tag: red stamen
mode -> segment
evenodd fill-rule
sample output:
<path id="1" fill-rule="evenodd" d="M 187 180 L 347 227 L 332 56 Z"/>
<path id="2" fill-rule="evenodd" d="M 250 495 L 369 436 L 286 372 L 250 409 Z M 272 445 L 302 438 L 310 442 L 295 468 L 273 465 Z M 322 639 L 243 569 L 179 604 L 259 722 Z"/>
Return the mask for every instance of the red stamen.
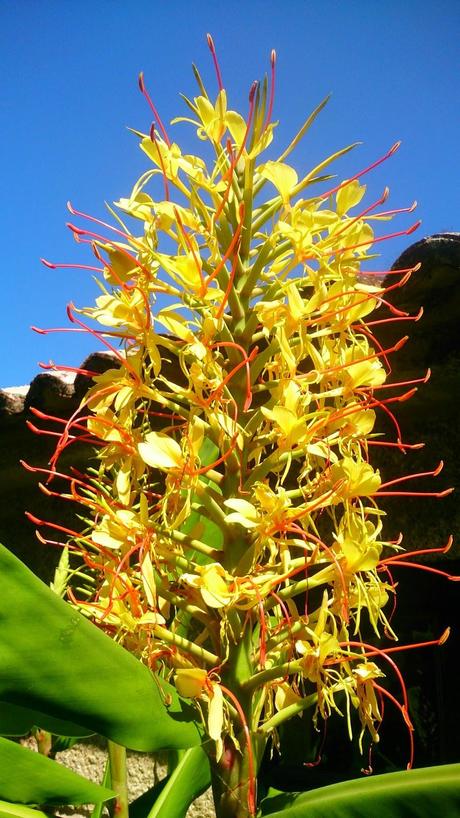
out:
<path id="1" fill-rule="evenodd" d="M 453 538 L 451 534 L 445 546 L 440 547 L 436 548 L 422 549 L 409 552 L 406 552 L 394 555 L 382 561 L 381 564 L 386 564 L 397 561 L 401 559 L 405 560 L 407 557 L 438 553 L 446 554 L 450 549 L 453 543 Z"/>
<path id="2" fill-rule="evenodd" d="M 83 376 L 93 378 L 100 374 L 99 372 L 83 369 L 79 367 L 74 367 L 62 365 L 58 365 L 50 361 L 47 365 L 43 362 L 38 362 L 38 366 L 44 370 L 48 370 L 66 372 L 70 372 L 79 374 Z"/>
<path id="3" fill-rule="evenodd" d="M 68 528 L 59 524 L 53 523 L 49 521 L 45 521 L 38 518 L 30 512 L 24 511 L 25 515 L 29 521 L 39 526 L 44 526 L 49 527 L 67 534 L 72 537 L 87 540 L 90 538 L 84 536 L 80 533 L 74 530 Z"/>
<path id="4" fill-rule="evenodd" d="M 367 440 L 366 445 L 380 446 L 387 447 L 395 447 L 401 450 L 406 449 L 410 450 L 423 448 L 425 445 L 425 443 L 411 444 L 403 443 L 400 440 L 398 443 L 382 441 L 372 440 Z"/>
<path id="5" fill-rule="evenodd" d="M 323 200 L 327 198 L 352 182 L 360 178 L 383 163 L 395 153 L 399 148 L 402 142 L 398 141 L 390 149 L 385 155 L 370 165 L 360 172 L 331 189 L 325 193 L 320 198 Z"/>
<path id="6" fill-rule="evenodd" d="M 414 746 L 413 727 L 408 714 L 406 707 L 401 705 L 393 695 L 388 690 L 377 684 L 373 679 L 372 684 L 373 688 L 383 695 L 390 699 L 393 703 L 400 711 L 403 717 L 403 719 L 408 729 L 410 741 L 410 757 L 407 765 L 407 769 L 412 769 L 414 758 Z"/>
<path id="7" fill-rule="evenodd" d="M 323 549 L 334 564 L 337 570 L 342 588 L 343 595 L 342 610 L 342 614 L 346 623 L 348 623 L 349 617 L 348 611 L 349 605 L 348 589 L 344 573 L 341 565 L 333 551 L 320 539 L 310 532 L 306 533 L 301 527 L 292 521 L 290 525 L 285 525 L 281 528 L 275 527 L 273 532 L 274 534 L 277 530 L 285 532 L 298 533 L 305 541 L 309 540 L 319 545 L 320 549 Z M 280 578 L 284 580 L 293 576 L 297 573 L 303 570 L 303 566 L 286 574 Z M 308 513 L 315 509 L 309 508 Z M 304 515 L 300 514 L 297 519 Z"/>
<path id="8" fill-rule="evenodd" d="M 400 560 L 397 562 L 389 563 L 392 565 L 418 569 L 434 574 L 445 577 L 451 581 L 460 581 L 460 576 L 452 575 L 445 571 L 440 570 L 427 565 L 420 564 L 409 561 Z"/>
<path id="9" fill-rule="evenodd" d="M 361 273 L 364 276 L 377 276 L 383 278 L 389 275 L 397 275 L 402 273 L 413 272 L 417 271 L 422 266 L 419 262 L 415 267 L 386 270 L 380 271 L 368 271 L 362 270 Z"/>
<path id="10" fill-rule="evenodd" d="M 94 271 L 100 273 L 104 271 L 97 267 L 89 265 L 66 263 L 52 263 L 43 258 L 39 258 L 41 263 L 48 268 L 53 269 L 80 269 Z"/>
<path id="11" fill-rule="evenodd" d="M 347 641 L 339 642 L 340 647 L 357 647 L 366 649 L 363 655 L 366 659 L 372 656 L 379 656 L 387 661 L 393 669 L 400 683 L 403 696 L 405 711 L 408 713 L 409 706 L 406 686 L 400 670 L 396 663 L 387 655 L 389 651 L 394 652 L 394 649 L 390 648 L 386 650 L 383 650 L 363 642 L 359 642 L 351 640 Z M 361 658 L 358 654 L 357 659 Z"/>
<path id="12" fill-rule="evenodd" d="M 214 42 L 212 37 L 208 32 L 207 37 L 207 43 L 212 56 L 218 85 L 220 93 L 223 89 L 223 85 L 221 73 L 220 68 L 218 61 L 215 47 Z"/>
<path id="13" fill-rule="evenodd" d="M 170 147 L 171 143 L 168 136 L 157 110 L 154 105 L 150 96 L 145 86 L 144 77 L 143 72 L 140 72 L 138 82 L 139 88 L 141 92 L 146 100 L 157 122 L 166 144 Z"/>
<path id="14" fill-rule="evenodd" d="M 128 290 L 128 286 L 117 277 L 115 272 L 111 266 L 105 261 L 95 249 L 94 241 L 89 239 L 83 239 L 82 236 L 90 236 L 104 244 L 107 244 L 133 262 L 133 268 L 138 267 L 151 279 L 151 270 L 144 265 L 136 258 L 119 244 L 104 236 L 90 231 L 79 228 L 69 222 L 65 224 L 72 232 L 77 241 L 83 243 L 90 244 L 96 257 L 103 262 L 112 273 L 121 287 Z M 138 245 L 139 249 L 143 249 L 141 242 L 139 242 L 132 236 L 130 236 L 130 241 Z"/>
<path id="15" fill-rule="evenodd" d="M 170 197 L 169 184 L 167 176 L 163 158 L 155 133 L 155 126 L 152 122 L 149 135 L 152 143 L 156 146 L 161 168 L 164 186 L 165 195 L 165 199 L 170 202 Z"/>
<path id="16" fill-rule="evenodd" d="M 64 333 L 86 333 L 86 329 L 65 327 L 49 328 L 41 328 L 31 325 L 30 329 L 38 334 L 44 335 L 61 332 Z M 136 340 L 135 336 L 127 335 L 122 333 L 113 332 L 106 330 L 100 332 L 100 336 L 107 336 L 131 340 Z"/>
<path id="17" fill-rule="evenodd" d="M 375 336 L 367 327 L 366 325 L 362 324 L 359 329 L 360 332 L 370 339 L 373 344 L 378 348 L 382 356 L 384 361 L 387 368 L 387 375 L 390 375 L 393 371 L 386 351 L 381 343 Z M 375 388 L 373 385 L 372 390 Z"/>
<path id="18" fill-rule="evenodd" d="M 415 379 L 397 382 L 385 383 L 378 385 L 372 386 L 372 391 L 383 389 L 400 387 L 418 383 L 426 384 L 429 380 L 431 376 L 431 369 L 428 369 L 425 376 Z"/>
<path id="19" fill-rule="evenodd" d="M 138 386 L 142 383 L 139 376 L 129 363 L 126 357 L 120 354 L 118 350 L 103 338 L 103 333 L 93 329 L 84 323 L 73 314 L 72 310 L 76 308 L 71 301 L 67 306 L 66 310 L 70 321 L 75 323 L 96 338 L 114 354 L 126 370 L 130 372 Z"/>
<path id="20" fill-rule="evenodd" d="M 419 497 L 429 497 L 442 498 L 451 494 L 454 490 L 454 488 L 449 488 L 445 490 L 440 492 L 412 492 L 386 491 L 382 492 L 378 491 L 373 496 L 396 496 Z"/>
<path id="21" fill-rule="evenodd" d="M 233 156 L 230 139 L 227 143 L 227 149 L 230 159 L 230 165 L 223 177 L 224 181 L 228 177 L 227 187 L 219 205 L 214 215 L 214 222 L 218 219 L 228 198 L 231 188 L 232 178 L 234 171 L 246 145 L 250 130 L 254 111 L 255 96 L 255 92 L 258 85 L 258 81 L 254 81 L 251 87 L 249 95 L 249 109 L 245 133 L 237 155 Z"/>
<path id="22" fill-rule="evenodd" d="M 248 373 L 248 366 L 257 355 L 259 350 L 256 346 L 247 357 L 245 352 L 245 359 L 234 367 L 227 375 L 215 390 L 211 394 L 206 403 L 208 407 L 212 401 L 219 394 L 223 388 L 240 369 L 245 365 Z M 245 408 L 247 404 L 248 397 L 246 397 Z M 249 374 L 246 376 L 249 377 Z"/>
<path id="23" fill-rule="evenodd" d="M 310 768 L 316 767 L 321 763 L 322 759 L 322 754 L 324 747 L 326 739 L 327 733 L 327 721 L 323 719 L 323 734 L 321 740 L 320 746 L 315 761 L 311 762 L 303 762 L 303 766 Z"/>
<path id="24" fill-rule="evenodd" d="M 372 326 L 394 322 L 399 321 L 412 321 L 417 322 L 422 318 L 424 310 L 422 306 L 418 313 L 414 316 L 409 315 L 407 314 L 401 317 L 397 317 L 382 319 L 371 321 L 366 321 L 367 327 Z"/>
<path id="25" fill-rule="evenodd" d="M 362 211 L 357 215 L 350 219 L 346 221 L 342 228 L 336 232 L 331 233 L 330 237 L 333 241 L 338 236 L 342 234 L 347 231 L 350 227 L 358 221 L 362 219 L 371 212 L 377 207 L 382 204 L 388 199 L 389 193 L 389 188 L 385 187 L 384 191 L 378 200 L 368 206 Z"/>
<path id="26" fill-rule="evenodd" d="M 411 206 L 403 208 L 393 209 L 375 214 L 375 218 L 378 218 L 386 216 L 391 216 L 403 213 L 410 213 L 414 212 L 418 205 L 417 201 L 415 199 Z"/>
<path id="27" fill-rule="evenodd" d="M 409 336 L 404 336 L 393 346 L 381 352 L 371 354 L 334 367 L 329 367 L 321 371 L 319 374 L 324 375 L 328 375 L 334 372 L 342 370 L 347 370 L 354 365 L 370 360 L 373 360 L 380 357 L 385 356 L 391 353 L 399 351 L 405 344 L 409 340 Z M 308 374 L 298 377 L 309 377 L 309 374 Z"/>
<path id="28" fill-rule="evenodd" d="M 355 245 L 339 248 L 335 251 L 331 251 L 333 255 L 346 252 L 357 249 L 364 246 L 371 246 L 377 243 L 398 237 L 410 235 L 418 229 L 422 222 L 419 220 L 406 230 L 399 231 L 379 237 L 375 237 L 371 240 L 361 242 Z"/>
<path id="29" fill-rule="evenodd" d="M 280 607 L 284 615 L 284 620 L 289 627 L 291 623 L 292 618 L 286 605 L 282 599 L 274 590 L 270 590 L 270 594 L 276 601 Z M 284 623 L 279 623 L 282 624 Z"/>
<path id="30" fill-rule="evenodd" d="M 270 97 L 268 109 L 266 117 L 263 128 L 264 132 L 271 121 L 273 110 L 275 90 L 275 75 L 276 63 L 277 57 L 276 52 L 273 48 L 270 55 L 271 71 L 271 82 Z"/>
<path id="31" fill-rule="evenodd" d="M 237 267 L 239 261 L 238 256 L 238 252 L 235 252 L 233 263 L 229 278 L 228 284 L 221 303 L 218 310 L 216 314 L 216 319 L 220 320 L 223 314 L 229 298 L 233 285 Z"/>
<path id="32" fill-rule="evenodd" d="M 433 477 L 437 477 L 442 470 L 444 465 L 442 459 L 434 470 L 406 475 L 381 484 L 381 488 L 383 488 L 403 482 L 413 479 L 432 476 Z"/>
<path id="33" fill-rule="evenodd" d="M 133 239 L 132 238 L 131 234 L 128 233 L 117 228 L 111 224 L 104 221 L 98 218 L 86 213 L 75 209 L 69 200 L 67 203 L 67 208 L 72 215 L 83 218 L 115 232 L 118 235 L 129 240 Z"/>
<path id="34" fill-rule="evenodd" d="M 85 490 L 94 492 L 94 487 L 88 483 L 82 480 L 64 473 L 56 472 L 51 472 L 51 470 L 41 467 L 36 467 L 32 466 L 25 461 L 20 459 L 20 465 L 28 471 L 34 473 L 42 473 L 48 475 L 52 473 L 54 476 L 81 485 Z"/>
<path id="35" fill-rule="evenodd" d="M 238 223 L 233 237 L 224 255 L 221 259 L 212 273 L 207 277 L 205 284 L 206 288 L 208 288 L 210 284 L 219 273 L 237 245 L 238 243 L 244 220 L 244 203 L 241 203 L 239 211 L 239 215 L 240 219 Z"/>

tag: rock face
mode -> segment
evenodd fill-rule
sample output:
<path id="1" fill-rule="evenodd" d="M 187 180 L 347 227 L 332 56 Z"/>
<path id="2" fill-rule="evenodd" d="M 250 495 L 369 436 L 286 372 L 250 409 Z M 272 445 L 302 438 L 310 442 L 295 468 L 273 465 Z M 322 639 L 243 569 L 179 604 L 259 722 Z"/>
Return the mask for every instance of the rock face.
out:
<path id="1" fill-rule="evenodd" d="M 427 385 L 421 385 L 414 397 L 408 401 L 396 405 L 395 412 L 401 427 L 403 440 L 408 443 L 425 442 L 425 447 L 402 458 L 397 451 L 376 449 L 376 458 L 386 480 L 409 472 L 416 473 L 432 470 L 441 459 L 446 465 L 438 478 L 428 478 L 414 486 L 415 490 L 438 491 L 451 486 L 458 490 L 443 499 L 411 498 L 404 502 L 399 498 L 385 501 L 390 520 L 395 519 L 399 530 L 404 531 L 406 548 L 423 548 L 443 545 L 450 534 L 460 533 L 460 506 L 457 492 L 460 487 L 460 463 L 457 455 L 460 445 L 460 423 L 458 417 L 460 394 L 460 233 L 446 233 L 432 236 L 410 245 L 392 266 L 394 270 L 421 265 L 404 288 L 393 290 L 391 301 L 396 307 L 414 316 L 422 305 L 424 313 L 418 322 L 397 322 L 379 327 L 379 338 L 385 347 L 390 347 L 400 336 L 409 335 L 409 341 L 393 358 L 394 371 L 391 377 L 392 381 L 411 380 L 421 377 L 431 367 L 431 377 Z M 457 537 L 449 557 L 460 557 L 460 537 Z M 396 277 L 388 275 L 386 283 L 391 285 Z M 389 430 L 390 426 L 381 419 L 381 426 Z"/>
<path id="2" fill-rule="evenodd" d="M 46 582 L 50 580 L 59 556 L 59 550 L 40 545 L 36 539 L 33 525 L 25 516 L 25 511 L 63 525 L 75 526 L 75 509 L 72 504 L 53 497 L 44 497 L 37 485 L 41 481 L 46 482 L 46 475 L 40 475 L 29 472 L 20 463 L 21 459 L 34 466 L 45 467 L 54 449 L 55 438 L 34 433 L 28 425 L 55 430 L 60 426 L 37 418 L 32 409 L 66 420 L 78 409 L 81 399 L 92 382 L 90 377 L 79 375 L 75 378 L 66 375 L 45 373 L 37 375 L 28 387 L 14 387 L 0 391 L 0 454 L 2 466 L 0 476 L 0 488 L 2 501 L 0 516 L 0 541 L 9 548 Z M 83 362 L 81 369 L 101 373 L 118 364 L 111 354 L 99 352 L 91 355 Z M 63 453 L 63 463 L 70 462 L 78 468 L 94 455 L 90 447 L 80 444 L 67 450 Z M 55 491 L 62 487 L 62 482 L 57 479 L 49 486 Z"/>

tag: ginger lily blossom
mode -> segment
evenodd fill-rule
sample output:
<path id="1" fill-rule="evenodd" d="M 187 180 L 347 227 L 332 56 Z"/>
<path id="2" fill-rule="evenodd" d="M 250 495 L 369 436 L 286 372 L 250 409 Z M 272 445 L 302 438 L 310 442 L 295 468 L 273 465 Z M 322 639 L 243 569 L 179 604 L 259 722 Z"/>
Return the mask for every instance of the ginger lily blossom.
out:
<path id="1" fill-rule="evenodd" d="M 111 224 L 70 209 L 83 226 L 68 226 L 98 263 L 80 266 L 96 271 L 101 292 L 93 306 L 68 309 L 72 331 L 87 331 L 114 355 L 113 367 L 97 375 L 78 412 L 67 421 L 54 418 L 57 447 L 46 474 L 45 491 L 51 492 L 54 476 L 62 476 L 61 454 L 80 440 L 94 442 L 95 458 L 86 475 L 68 473 L 66 498 L 80 503 L 84 531 L 60 530 L 63 545 L 70 542 L 74 560 L 79 558 L 80 587 L 68 590 L 71 601 L 156 673 L 174 682 L 179 694 L 196 707 L 211 765 L 218 818 L 256 816 L 256 774 L 267 744 L 277 745 L 280 724 L 307 711 L 315 728 L 331 717 L 344 715 L 351 736 L 357 723 L 361 746 L 378 742 L 384 700 L 397 707 L 413 741 L 405 687 L 393 657 L 397 637 L 389 622 L 397 587 L 390 572 L 417 559 L 385 538 L 385 517 L 378 498 L 390 494 L 412 495 L 405 478 L 384 477 L 372 464 L 372 445 L 389 445 L 409 452 L 416 445 L 404 443 L 391 406 L 410 397 L 411 383 L 388 381 L 391 355 L 407 340 L 405 335 L 388 350 L 378 340 L 379 305 L 391 303 L 391 290 L 405 284 L 413 270 L 398 270 L 390 287 L 371 269 L 378 242 L 412 232 L 418 223 L 383 233 L 381 225 L 414 208 L 383 209 L 389 190 L 366 207 L 364 177 L 394 154 L 397 144 L 371 166 L 325 191 L 330 166 L 355 146 L 345 146 L 310 170 L 287 163 L 325 103 L 319 105 L 287 147 L 275 147 L 274 97 L 276 54 L 271 55 L 271 79 L 251 85 L 245 115 L 231 109 L 213 43 L 209 37 L 218 91 L 207 90 L 197 70 L 198 95 L 184 100 L 189 112 L 173 122 L 175 133 L 191 125 L 204 156 L 185 153 L 162 122 L 141 75 L 140 87 L 155 120 L 137 135 L 149 165 L 128 196 L 116 202 Z M 377 429 L 381 412 L 394 419 L 395 439 L 383 440 Z M 408 322 L 419 318 L 391 308 L 389 321 Z M 399 694 L 385 689 L 390 674 L 400 683 Z M 53 525 L 34 518 L 42 539 Z M 370 632 L 380 648 L 369 645 Z"/>

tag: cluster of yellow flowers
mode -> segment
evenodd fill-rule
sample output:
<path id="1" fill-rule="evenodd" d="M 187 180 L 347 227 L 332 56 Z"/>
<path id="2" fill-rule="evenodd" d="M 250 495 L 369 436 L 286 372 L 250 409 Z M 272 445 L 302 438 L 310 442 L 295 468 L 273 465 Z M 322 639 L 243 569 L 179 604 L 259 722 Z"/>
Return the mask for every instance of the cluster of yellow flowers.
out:
<path id="1" fill-rule="evenodd" d="M 368 317 L 387 297 L 380 277 L 361 276 L 376 240 L 373 227 L 395 215 L 381 208 L 388 194 L 361 210 L 365 187 L 359 180 L 370 168 L 326 191 L 327 167 L 354 146 L 339 150 L 300 179 L 286 160 L 322 108 L 322 102 L 277 160 L 259 161 L 274 137 L 272 82 L 252 85 L 247 118 L 228 108 L 223 86 L 213 102 L 196 71 L 200 94 L 187 104 L 193 126 L 210 147 L 211 161 L 182 153 L 162 125 L 141 77 L 141 88 L 157 119 L 148 135 L 140 134 L 140 145 L 153 166 L 138 181 L 129 197 L 119 200 L 108 238 L 90 230 L 71 226 L 78 240 L 87 242 L 102 265 L 96 306 L 69 310 L 70 319 L 112 349 L 113 367 L 94 377 L 94 384 L 61 437 L 51 469 L 72 436 L 91 437 L 97 444 L 97 465 L 84 477 L 70 477 L 72 498 L 82 504 L 89 525 L 72 539 L 89 575 L 86 590 L 69 592 L 73 602 L 156 671 L 173 678 L 180 694 L 195 700 L 219 758 L 227 736 L 236 742 L 240 722 L 267 738 L 283 720 L 310 707 L 325 720 L 333 710 L 349 714 L 354 708 L 376 741 L 383 695 L 389 695 L 410 725 L 404 688 L 401 702 L 380 686 L 379 650 L 360 641 L 363 621 L 378 635 L 396 639 L 384 609 L 395 588 L 382 559 L 385 544 L 378 498 L 386 486 L 369 461 L 370 444 L 378 443 L 375 410 L 395 399 L 377 398 L 385 384 L 389 351 L 381 348 Z M 157 199 L 145 191 L 152 181 Z M 316 182 L 323 193 L 309 193 Z"/>

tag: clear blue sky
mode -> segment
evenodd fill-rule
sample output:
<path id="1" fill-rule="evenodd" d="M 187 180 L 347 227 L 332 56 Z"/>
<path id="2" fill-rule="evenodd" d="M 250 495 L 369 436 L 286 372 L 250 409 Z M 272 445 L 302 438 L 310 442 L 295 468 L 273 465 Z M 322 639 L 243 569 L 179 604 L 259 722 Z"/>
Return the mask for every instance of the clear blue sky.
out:
<path id="1" fill-rule="evenodd" d="M 459 175 L 460 0 L 284 0 L 194 0 L 136 0 L 2 0 L 0 7 L 1 144 L 2 166 L 1 220 L 3 300 L 1 386 L 25 384 L 38 372 L 37 360 L 77 365 L 95 345 L 74 335 L 36 336 L 29 325 L 56 326 L 66 324 L 65 304 L 91 305 L 97 290 L 84 271 L 47 270 L 38 261 L 42 255 L 54 261 L 91 262 L 65 228 L 67 199 L 79 208 L 103 216 L 103 203 L 126 195 L 148 163 L 125 126 L 148 130 L 151 116 L 137 88 L 137 74 L 143 69 L 152 95 L 165 121 L 185 111 L 178 92 L 194 95 L 196 89 L 190 67 L 196 61 L 212 88 L 215 83 L 205 33 L 213 33 L 232 106 L 246 110 L 248 87 L 267 70 L 270 48 L 278 50 L 276 118 L 281 120 L 278 145 L 282 147 L 310 111 L 331 90 L 332 101 L 293 160 L 300 173 L 327 154 L 357 139 L 365 143 L 335 169 L 344 178 L 382 154 L 399 138 L 404 142 L 400 152 L 376 172 L 369 184 L 371 195 L 390 185 L 392 206 L 405 206 L 417 198 L 423 225 L 413 237 L 382 246 L 382 266 L 391 264 L 405 245 L 434 232 L 460 230 L 460 193 Z M 190 150 L 192 133 L 182 124 L 173 133 L 178 142 L 185 138 Z M 399 226 L 409 226 L 410 215 Z"/>

